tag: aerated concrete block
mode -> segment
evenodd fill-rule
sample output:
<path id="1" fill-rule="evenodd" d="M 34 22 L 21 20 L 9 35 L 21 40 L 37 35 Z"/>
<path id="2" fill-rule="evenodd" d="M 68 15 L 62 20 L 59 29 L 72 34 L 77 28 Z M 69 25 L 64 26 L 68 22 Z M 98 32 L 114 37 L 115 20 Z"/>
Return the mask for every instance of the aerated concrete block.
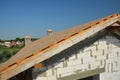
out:
<path id="1" fill-rule="evenodd" d="M 77 59 L 75 60 L 71 60 L 67 62 L 68 66 L 69 68 L 69 66 L 73 66 L 82 64 L 82 63 L 81 59 Z"/>
<path id="2" fill-rule="evenodd" d="M 79 65 L 73 66 L 74 71 L 78 71 L 78 70 L 83 72 L 85 69 L 89 69 L 89 64 L 83 64 Z"/>
<path id="3" fill-rule="evenodd" d="M 100 67 L 101 63 L 100 61 L 95 61 L 91 63 L 89 63 L 90 65 L 90 69 L 93 69 L 98 68 L 99 65 Z"/>
<path id="4" fill-rule="evenodd" d="M 99 50 L 97 51 L 92 51 L 92 53 L 91 53 L 93 57 L 97 56 L 101 56 L 104 55 L 103 50 Z"/>
<path id="5" fill-rule="evenodd" d="M 108 58 L 116 58 L 117 56 L 117 52 L 113 52 L 109 54 L 108 53 Z"/>
<path id="6" fill-rule="evenodd" d="M 61 74 L 66 73 L 73 72 L 73 67 L 67 67 L 63 68 L 58 68 L 57 70 L 57 74 Z"/>
<path id="7" fill-rule="evenodd" d="M 107 55 L 98 55 L 96 58 L 96 60 L 103 60 L 107 59 Z"/>
<path id="8" fill-rule="evenodd" d="M 83 64 L 88 63 L 94 62 L 95 60 L 95 58 L 91 57 L 87 58 L 83 58 Z"/>
<path id="9" fill-rule="evenodd" d="M 82 59 L 80 58 L 86 58 L 91 57 L 91 51 L 86 51 L 88 52 L 85 52 L 77 54 L 78 58 Z"/>
<path id="10" fill-rule="evenodd" d="M 109 47 L 105 44 L 101 45 L 98 45 L 97 48 L 99 50 L 103 49 L 104 51 L 104 49 L 107 50 L 108 48 Z"/>
<path id="11" fill-rule="evenodd" d="M 84 52 L 90 51 L 94 51 L 97 50 L 96 46 L 90 46 L 85 48 L 84 47 Z"/>
<path id="12" fill-rule="evenodd" d="M 54 75 L 53 76 L 49 76 L 48 75 L 47 80 L 57 80 L 56 76 Z"/>
<path id="13" fill-rule="evenodd" d="M 47 77 L 39 77 L 39 76 L 35 79 L 38 80 L 47 80 Z"/>
<path id="14" fill-rule="evenodd" d="M 73 72 L 67 72 L 69 73 L 65 73 L 61 74 L 61 77 L 69 76 L 75 73 Z"/>

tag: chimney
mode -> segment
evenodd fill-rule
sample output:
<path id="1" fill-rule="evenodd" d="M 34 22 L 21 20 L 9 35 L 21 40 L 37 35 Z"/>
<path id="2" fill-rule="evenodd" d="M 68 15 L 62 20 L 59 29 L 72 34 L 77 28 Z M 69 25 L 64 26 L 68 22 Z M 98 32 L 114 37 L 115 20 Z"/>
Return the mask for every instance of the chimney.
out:
<path id="1" fill-rule="evenodd" d="M 31 37 L 29 36 L 25 36 L 25 46 L 26 46 L 32 42 L 31 39 Z"/>
<path id="2" fill-rule="evenodd" d="M 48 29 L 47 34 L 48 35 L 54 34 L 53 33 L 52 29 Z"/>

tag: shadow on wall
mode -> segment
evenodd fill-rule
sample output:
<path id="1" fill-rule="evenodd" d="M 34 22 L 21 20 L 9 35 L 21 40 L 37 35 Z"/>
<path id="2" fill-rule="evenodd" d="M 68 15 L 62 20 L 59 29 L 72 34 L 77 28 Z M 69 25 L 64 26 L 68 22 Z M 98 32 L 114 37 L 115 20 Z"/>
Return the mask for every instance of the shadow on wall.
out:
<path id="1" fill-rule="evenodd" d="M 101 31 L 98 33 L 94 35 L 89 38 L 85 39 L 84 41 L 80 41 L 80 42 L 65 50 L 61 52 L 61 53 L 54 56 L 46 60 L 42 63 L 44 67 L 43 67 L 39 69 L 35 69 L 34 67 L 33 72 L 34 73 L 33 78 L 35 78 L 39 75 L 37 74 L 42 74 L 49 69 L 50 69 L 58 65 L 59 63 L 69 59 L 69 57 L 71 57 L 73 55 L 77 55 L 78 52 L 83 51 L 85 47 L 89 47 L 91 45 L 96 41 L 105 36 L 109 33 L 107 30 L 102 30 L 104 31 Z M 65 64 L 64 66 L 66 66 Z M 77 56 L 76 57 L 77 59 Z"/>

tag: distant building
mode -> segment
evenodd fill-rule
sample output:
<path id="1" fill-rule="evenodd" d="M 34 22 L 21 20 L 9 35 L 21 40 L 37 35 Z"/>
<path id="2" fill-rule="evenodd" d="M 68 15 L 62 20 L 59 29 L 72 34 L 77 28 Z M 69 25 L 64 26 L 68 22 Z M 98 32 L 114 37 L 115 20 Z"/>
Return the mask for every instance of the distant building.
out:
<path id="1" fill-rule="evenodd" d="M 17 40 L 16 45 L 20 46 L 18 47 L 24 46 L 24 41 L 20 42 L 22 41 L 18 41 Z"/>
<path id="2" fill-rule="evenodd" d="M 4 42 L 4 46 L 9 47 L 11 47 L 11 42 Z"/>

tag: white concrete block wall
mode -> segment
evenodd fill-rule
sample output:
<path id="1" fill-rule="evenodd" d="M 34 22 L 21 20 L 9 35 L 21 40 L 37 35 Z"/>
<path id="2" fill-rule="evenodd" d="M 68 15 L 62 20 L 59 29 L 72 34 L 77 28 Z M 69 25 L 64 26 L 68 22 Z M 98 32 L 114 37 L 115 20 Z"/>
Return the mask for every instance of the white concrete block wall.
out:
<path id="1" fill-rule="evenodd" d="M 108 50 L 104 50 L 105 54 L 107 53 L 108 55 L 108 59 L 105 60 L 106 63 L 104 64 L 106 65 L 105 68 L 105 72 L 100 74 L 100 80 L 120 80 L 120 65 L 118 65 L 120 61 L 119 52 L 120 54 L 120 40 L 119 40 L 112 36 L 106 36 L 106 41 L 108 44 L 108 48 L 109 46 Z"/>
<path id="2" fill-rule="evenodd" d="M 69 56 L 69 60 L 75 60 L 76 58 L 75 54 L 74 56 L 73 54 L 70 58 Z"/>
<path id="3" fill-rule="evenodd" d="M 68 68 L 70 66 L 81 65 L 82 64 L 82 60 L 80 59 L 76 60 L 78 59 L 74 60 L 71 60 L 67 62 Z"/>
<path id="4" fill-rule="evenodd" d="M 117 52 L 111 52 L 108 56 L 108 58 L 116 58 L 117 56 Z"/>
<path id="5" fill-rule="evenodd" d="M 95 62 L 95 58 L 94 57 L 90 57 L 88 58 L 83 58 L 83 64 L 94 62 Z"/>
<path id="6" fill-rule="evenodd" d="M 47 80 L 47 77 L 43 77 L 39 76 L 35 79 L 38 80 Z"/>
<path id="7" fill-rule="evenodd" d="M 112 50 L 112 52 L 116 52 L 120 53 L 120 47 L 115 47 L 117 48 L 112 48 L 111 52 Z"/>
<path id="8" fill-rule="evenodd" d="M 92 51 L 91 55 L 94 57 L 95 57 L 99 56 L 104 55 L 104 51 L 102 50 L 98 50 L 96 51 Z"/>
<path id="9" fill-rule="evenodd" d="M 63 62 L 61 62 L 55 66 L 55 68 L 59 68 L 63 67 Z"/>
<path id="10" fill-rule="evenodd" d="M 89 69 L 89 64 L 83 64 L 79 65 L 73 66 L 74 71 L 80 70 L 78 71 L 82 72 Z"/>
<path id="11" fill-rule="evenodd" d="M 98 41 L 99 45 L 103 45 L 107 44 L 106 40 L 105 39 L 101 39 Z"/>
<path id="12" fill-rule="evenodd" d="M 82 72 L 89 70 L 91 70 L 99 68 L 105 68 L 105 72 L 104 73 L 100 73 L 100 80 L 120 80 L 120 40 L 119 40 L 112 36 L 106 36 L 101 39 L 95 42 L 90 46 L 83 48 L 82 51 L 80 51 L 77 53 L 69 57 L 68 60 L 64 61 L 64 62 L 60 62 L 59 64 L 52 68 L 54 68 L 53 70 L 55 71 L 52 71 L 51 69 L 47 71 L 46 70 L 47 74 L 46 76 L 47 77 L 48 80 L 52 79 L 53 80 L 55 77 L 58 78 L 72 75 L 79 71 L 79 72 L 83 73 Z M 53 76 L 52 74 L 51 76 L 52 72 L 56 73 Z M 64 66 L 64 63 L 65 62 L 66 62 L 66 66 Z M 46 78 L 45 79 L 41 79 L 43 80 L 46 80 Z M 77 59 L 76 57 L 77 55 Z M 50 79 L 49 77 L 50 75 Z"/>
<path id="13" fill-rule="evenodd" d="M 47 76 L 52 76 L 53 75 L 52 68 L 50 70 L 49 68 L 46 72 Z"/>
<path id="14" fill-rule="evenodd" d="M 89 63 L 90 65 L 90 69 L 94 69 L 98 68 L 101 64 L 101 63 L 100 59 L 99 61 L 95 61 L 91 63 Z"/>
<path id="15" fill-rule="evenodd" d="M 91 51 L 87 51 L 85 52 L 81 52 L 77 54 L 78 58 L 80 59 L 84 58 L 88 58 L 91 57 Z"/>
<path id="16" fill-rule="evenodd" d="M 73 70 L 72 72 L 69 72 L 61 74 L 59 78 L 62 77 L 69 76 L 73 74 L 74 74 Z"/>
<path id="17" fill-rule="evenodd" d="M 54 75 L 53 76 L 49 76 L 48 75 L 47 80 L 57 80 L 56 76 Z M 43 80 L 44 80 L 44 79 L 43 78 Z"/>
<path id="18" fill-rule="evenodd" d="M 93 46 L 87 47 L 84 48 L 84 52 L 92 50 L 93 51 L 95 51 L 97 49 L 96 46 L 92 45 Z"/>
<path id="19" fill-rule="evenodd" d="M 73 72 L 73 67 L 72 66 L 70 67 L 62 68 L 58 68 L 57 70 L 57 74 L 61 74 L 66 73 Z"/>

